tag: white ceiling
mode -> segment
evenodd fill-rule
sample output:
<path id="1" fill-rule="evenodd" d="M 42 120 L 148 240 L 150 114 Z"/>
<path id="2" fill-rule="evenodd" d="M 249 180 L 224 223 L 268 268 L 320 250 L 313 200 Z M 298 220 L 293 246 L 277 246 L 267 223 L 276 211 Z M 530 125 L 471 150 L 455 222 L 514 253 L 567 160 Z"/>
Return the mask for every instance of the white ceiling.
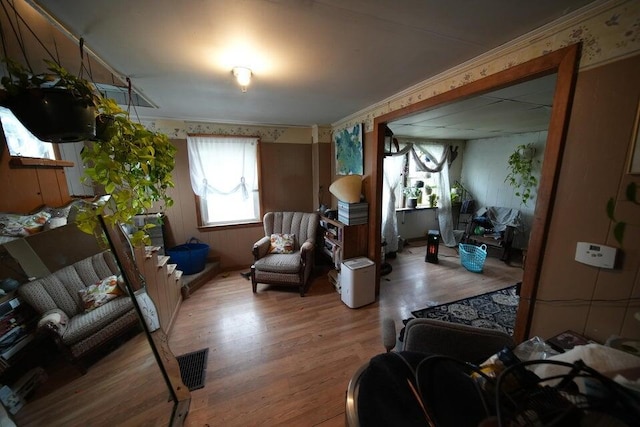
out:
<path id="1" fill-rule="evenodd" d="M 113 72 L 115 81 L 128 76 L 137 90 L 158 108 L 137 108 L 140 117 L 235 123 L 295 125 L 331 124 L 416 84 L 542 26 L 588 4 L 593 0 L 482 1 L 472 0 L 443 1 L 439 0 L 200 0 L 30 0 L 40 6 L 75 37 L 84 39 L 86 50 L 95 53 Z M 486 102 L 492 103 L 492 109 L 509 113 L 513 123 L 523 114 L 507 101 L 496 102 L 491 96 L 467 101 L 479 113 L 474 120 L 490 132 L 492 122 Z M 432 117 L 412 118 L 410 131 L 416 133 L 418 126 L 445 126 L 452 130 L 457 126 L 456 106 L 441 111 L 443 121 L 435 124 Z M 242 93 L 231 75 L 232 66 L 247 65 L 254 70 L 254 78 L 246 93 Z M 525 108 L 538 117 L 549 113 L 543 108 Z M 39 35 L 46 44 L 53 38 L 50 31 Z M 77 43 L 73 42 L 71 55 L 78 55 Z M 537 120 L 526 114 L 527 122 Z M 56 49 L 64 49 L 58 41 Z"/>
<path id="2" fill-rule="evenodd" d="M 390 122 L 388 126 L 396 137 L 410 137 L 415 138 L 468 140 L 497 137 L 506 135 L 547 130 L 551 114 L 552 103 L 556 80 L 556 75 L 555 74 L 522 83 L 469 99 L 438 107 L 410 117 Z"/>

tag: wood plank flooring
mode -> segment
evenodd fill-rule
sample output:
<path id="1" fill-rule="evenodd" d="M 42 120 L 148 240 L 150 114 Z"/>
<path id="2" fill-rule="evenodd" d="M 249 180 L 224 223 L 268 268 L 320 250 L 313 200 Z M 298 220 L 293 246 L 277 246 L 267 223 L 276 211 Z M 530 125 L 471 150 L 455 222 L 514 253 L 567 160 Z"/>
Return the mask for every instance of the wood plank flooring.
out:
<path id="1" fill-rule="evenodd" d="M 411 316 L 411 311 L 431 305 L 449 302 L 511 285 L 522 279 L 522 268 L 508 266 L 496 258 L 487 258 L 483 274 L 468 272 L 461 266 L 455 250 L 441 246 L 438 264 L 424 263 L 425 249 L 422 242 L 414 242 L 389 263 L 394 267 L 391 273 L 382 277 L 379 297 L 375 303 L 358 309 L 349 309 L 326 279 L 326 268 L 318 267 L 308 294 L 301 299 L 296 288 L 280 288 L 259 284 L 257 294 L 251 293 L 251 284 L 236 271 L 218 275 L 183 302 L 170 335 L 169 343 L 174 354 L 178 355 L 209 347 L 206 387 L 192 392 L 191 408 L 185 424 L 189 426 L 344 426 L 345 392 L 349 379 L 360 365 L 384 350 L 379 325 L 384 317 L 395 318 L 397 331 L 402 327 L 401 320 Z M 28 404 L 16 416 L 17 425 L 93 425 L 166 425 L 171 408 L 166 390 L 143 335 L 139 334 L 91 366 L 87 375 L 81 376 L 70 371 L 67 384 L 61 384 L 52 392 Z"/>

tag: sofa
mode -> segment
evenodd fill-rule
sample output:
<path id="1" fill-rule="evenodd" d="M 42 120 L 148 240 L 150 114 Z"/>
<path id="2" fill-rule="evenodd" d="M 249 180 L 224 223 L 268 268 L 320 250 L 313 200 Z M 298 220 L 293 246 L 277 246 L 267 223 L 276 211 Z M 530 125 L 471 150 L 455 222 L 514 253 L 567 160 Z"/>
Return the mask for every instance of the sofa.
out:
<path id="1" fill-rule="evenodd" d="M 77 366 L 82 373 L 87 373 L 83 358 L 105 344 L 129 331 L 139 325 L 139 319 L 130 298 L 125 291 L 115 259 L 110 251 L 104 251 L 91 256 L 63 268 L 49 275 L 20 285 L 17 290 L 18 297 L 33 308 L 40 315 L 36 331 L 50 335 L 66 357 Z"/>

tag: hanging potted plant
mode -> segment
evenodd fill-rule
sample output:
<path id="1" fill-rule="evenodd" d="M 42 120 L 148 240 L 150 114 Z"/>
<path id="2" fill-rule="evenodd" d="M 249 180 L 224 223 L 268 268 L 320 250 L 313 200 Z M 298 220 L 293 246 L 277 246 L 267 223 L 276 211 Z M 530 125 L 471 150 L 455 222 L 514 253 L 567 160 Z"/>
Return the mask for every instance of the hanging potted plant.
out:
<path id="1" fill-rule="evenodd" d="M 537 187 L 538 183 L 537 178 L 532 174 L 539 161 L 534 160 L 535 149 L 532 143 L 519 145 L 516 149 L 508 158 L 508 168 L 509 172 L 505 181 L 516 190 L 515 195 L 520 197 L 522 205 L 526 205 L 533 196 L 533 193 Z"/>
<path id="2" fill-rule="evenodd" d="M 131 120 L 128 112 L 121 109 L 113 99 L 100 98 L 98 102 L 98 113 L 109 118 L 108 123 L 101 133 L 101 139 L 90 142 L 81 152 L 81 156 L 86 165 L 82 179 L 86 183 L 91 182 L 103 186 L 106 194 L 111 195 L 108 200 L 103 199 L 91 206 L 87 206 L 78 213 L 76 220 L 80 229 L 89 233 L 101 233 L 97 215 L 110 214 L 104 218 L 113 223 L 132 224 L 134 216 L 149 211 L 157 202 L 167 207 L 172 206 L 173 200 L 167 193 L 168 189 L 174 186 L 171 173 L 175 165 L 175 155 L 176 149 L 165 134 L 148 130 L 141 124 Z M 133 245 L 148 244 L 149 238 L 145 231 L 154 224 L 148 224 L 131 235 Z"/>
<path id="3" fill-rule="evenodd" d="M 52 142 L 88 141 L 80 156 L 86 164 L 82 181 L 102 186 L 109 197 L 101 197 L 94 203 L 81 207 L 76 218 L 77 225 L 82 231 L 102 237 L 102 230 L 97 215 L 102 215 L 110 224 L 119 223 L 132 226 L 134 216 L 145 212 L 157 203 L 163 203 L 166 208 L 174 204 L 167 191 L 173 184 L 171 173 L 175 165 L 175 148 L 164 133 L 149 131 L 142 124 L 132 121 L 128 112 L 121 109 L 113 99 L 101 97 L 90 82 L 80 77 L 76 77 L 54 61 L 46 61 L 50 74 L 35 75 L 14 61 L 6 60 L 10 75 L 2 77 L 1 82 L 5 89 L 3 104 L 9 107 L 23 124 L 39 139 Z M 146 230 L 154 225 L 149 223 L 132 235 L 132 244 L 148 243 L 149 239 Z M 96 122 L 99 128 L 99 139 L 95 138 Z"/>
<path id="4" fill-rule="evenodd" d="M 8 74 L 0 80 L 5 90 L 2 99 L 2 104 L 11 110 L 21 123 L 40 140 L 57 143 L 82 141 L 95 137 L 95 128 L 96 106 L 99 98 L 92 84 L 86 80 L 70 73 L 59 64 L 46 59 L 48 73 L 35 74 L 19 63 L 7 58 L 5 61 Z"/>

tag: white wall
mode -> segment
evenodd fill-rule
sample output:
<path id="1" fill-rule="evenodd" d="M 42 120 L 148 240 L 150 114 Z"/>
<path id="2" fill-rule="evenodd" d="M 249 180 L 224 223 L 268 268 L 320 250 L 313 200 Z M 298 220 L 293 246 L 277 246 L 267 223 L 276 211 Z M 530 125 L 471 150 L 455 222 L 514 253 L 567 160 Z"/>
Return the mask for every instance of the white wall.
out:
<path id="1" fill-rule="evenodd" d="M 471 140 L 466 143 L 463 159 L 461 178 L 463 184 L 471 193 L 476 201 L 476 208 L 484 206 L 497 206 L 521 209 L 525 226 L 525 233 L 514 238 L 514 246 L 522 248 L 526 247 L 536 202 L 537 195 L 534 191 L 532 199 L 528 201 L 527 205 L 522 205 L 520 198 L 515 195 L 515 189 L 504 182 L 508 172 L 508 158 L 518 145 L 532 143 L 536 149 L 535 159 L 539 161 L 539 167 L 534 171 L 534 175 L 539 179 L 544 150 L 546 143 L 547 131 L 527 133 L 513 136 Z"/>
<path id="2" fill-rule="evenodd" d="M 425 208 L 424 209 L 408 210 L 402 210 L 396 211 L 398 230 L 398 235 L 407 240 L 422 238 L 426 238 L 428 231 L 434 229 L 439 231 L 439 226 L 437 218 L 437 209 Z"/>
<path id="3" fill-rule="evenodd" d="M 74 166 L 65 168 L 65 175 L 70 195 L 73 196 L 94 196 L 95 194 L 93 187 L 89 185 L 82 184 L 81 179 L 84 173 L 84 165 L 80 153 L 84 146 L 84 142 L 80 142 L 76 143 L 72 143 L 58 144 L 61 160 L 65 160 L 74 162 Z"/>

